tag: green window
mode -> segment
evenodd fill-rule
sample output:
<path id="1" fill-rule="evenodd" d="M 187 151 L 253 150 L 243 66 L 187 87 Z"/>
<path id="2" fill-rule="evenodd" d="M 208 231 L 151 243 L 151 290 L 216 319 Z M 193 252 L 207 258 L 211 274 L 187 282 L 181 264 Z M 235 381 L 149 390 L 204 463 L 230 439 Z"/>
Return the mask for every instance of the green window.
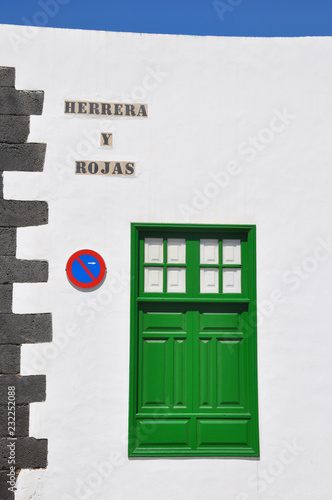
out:
<path id="1" fill-rule="evenodd" d="M 130 385 L 129 431 L 129 456 L 259 456 L 257 386 L 255 226 L 218 226 L 206 225 L 132 224 L 132 263 Z"/>

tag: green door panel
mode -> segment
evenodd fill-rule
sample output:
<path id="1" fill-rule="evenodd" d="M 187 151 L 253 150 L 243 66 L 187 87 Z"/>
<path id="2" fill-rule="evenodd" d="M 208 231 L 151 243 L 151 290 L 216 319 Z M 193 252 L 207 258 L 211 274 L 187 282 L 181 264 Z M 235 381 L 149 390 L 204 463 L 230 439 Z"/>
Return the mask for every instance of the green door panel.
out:
<path id="1" fill-rule="evenodd" d="M 132 229 L 131 349 L 130 370 L 129 456 L 170 456 L 259 456 L 258 425 L 256 337 L 255 242 L 255 226 L 185 226 L 133 224 Z M 233 266 L 241 267 L 242 287 L 240 293 L 223 295 L 220 291 L 214 295 L 200 293 L 200 238 L 218 240 L 219 250 L 218 263 L 211 266 L 218 267 L 220 277 L 224 268 L 223 259 L 223 239 L 241 240 L 241 263 Z M 167 275 L 169 268 L 177 269 L 177 264 L 169 264 L 167 256 L 167 242 L 168 238 L 186 240 L 186 264 L 179 263 L 178 267 L 186 267 L 186 293 L 167 293 Z M 145 265 L 163 267 L 163 293 L 144 293 L 144 269 Z M 144 264 L 144 238 L 155 238 L 162 242 L 163 262 Z"/>
<path id="2" fill-rule="evenodd" d="M 161 449 L 163 448 L 178 447 L 190 449 L 190 419 L 180 419 L 176 420 L 172 419 L 159 419 L 153 419 L 139 420 L 137 424 L 137 444 L 138 448 L 157 448 Z"/>
<path id="3" fill-rule="evenodd" d="M 139 392 L 141 395 L 141 411 L 148 410 L 152 408 L 162 407 L 170 409 L 187 410 L 191 409 L 190 393 L 191 389 L 191 380 L 190 365 L 191 351 L 188 338 L 172 337 L 165 338 L 142 338 L 141 347 L 142 354 L 139 372 Z"/>
<path id="4" fill-rule="evenodd" d="M 216 339 L 216 363 L 217 367 L 216 374 L 216 384 L 217 404 L 218 408 L 226 404 L 229 405 L 238 405 L 243 404 L 243 386 L 245 382 L 243 375 L 244 375 L 243 364 L 243 340 L 231 339 L 227 340 L 223 339 Z"/>
<path id="5" fill-rule="evenodd" d="M 169 396 L 167 384 L 167 373 L 166 373 L 168 364 L 167 351 L 167 339 L 143 339 L 142 346 L 142 406 L 161 405 L 168 406 L 168 401 Z"/>
<path id="6" fill-rule="evenodd" d="M 211 338 L 205 338 L 203 339 L 199 339 L 199 343 L 198 347 L 199 353 L 198 376 L 199 379 L 198 386 L 199 391 L 198 406 L 197 410 L 205 408 L 211 409 L 215 407 L 215 392 L 216 366 L 214 360 L 214 351 Z"/>
<path id="7" fill-rule="evenodd" d="M 146 332 L 156 331 L 161 332 L 166 331 L 182 332 L 186 331 L 186 325 L 185 320 L 186 318 L 185 313 L 177 312 L 178 313 L 166 312 L 145 312 L 143 316 L 143 331 Z"/>
<path id="8" fill-rule="evenodd" d="M 244 377 L 244 368 L 243 370 L 244 358 L 243 354 L 244 348 L 244 341 L 236 339 L 222 339 L 215 337 L 205 338 L 199 338 L 199 357 L 198 370 L 199 402 L 197 411 L 209 408 L 217 412 L 225 406 L 223 405 L 232 406 L 244 405 L 244 387 L 247 382 Z"/>
<path id="9" fill-rule="evenodd" d="M 191 381 L 190 372 L 188 375 L 188 371 L 190 362 L 188 354 L 188 339 L 175 338 L 173 342 L 173 390 L 174 388 L 173 397 L 173 408 L 182 408 L 189 409 L 191 406 L 190 401 L 189 386 Z"/>
<path id="10" fill-rule="evenodd" d="M 202 313 L 200 316 L 200 331 L 204 332 L 215 331 L 233 330 L 237 330 L 239 326 L 239 315 L 230 313 Z"/>
<path id="11" fill-rule="evenodd" d="M 191 313 L 186 311 L 178 312 L 165 311 L 165 306 L 160 310 L 150 311 L 146 305 L 139 313 L 141 318 L 139 336 L 139 351 L 140 355 L 138 372 L 139 372 L 138 390 L 140 403 L 138 411 L 147 412 L 154 408 L 163 408 L 179 412 L 192 410 L 191 399 L 192 383 L 191 362 L 192 356 L 191 349 L 192 339 L 188 332 L 188 317 Z"/>
<path id="12" fill-rule="evenodd" d="M 248 420 L 232 419 L 234 420 L 226 419 L 197 419 L 197 447 L 210 446 L 233 445 L 248 445 Z"/>

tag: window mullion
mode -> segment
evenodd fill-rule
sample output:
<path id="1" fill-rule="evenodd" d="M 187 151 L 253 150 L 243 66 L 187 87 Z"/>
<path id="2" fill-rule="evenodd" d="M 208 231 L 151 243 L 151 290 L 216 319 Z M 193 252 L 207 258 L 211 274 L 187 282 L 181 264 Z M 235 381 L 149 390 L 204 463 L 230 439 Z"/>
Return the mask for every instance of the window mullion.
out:
<path id="1" fill-rule="evenodd" d="M 167 290 L 167 240 L 168 239 L 164 238 L 163 243 L 163 254 L 164 258 L 163 267 L 163 293 L 166 294 Z"/>

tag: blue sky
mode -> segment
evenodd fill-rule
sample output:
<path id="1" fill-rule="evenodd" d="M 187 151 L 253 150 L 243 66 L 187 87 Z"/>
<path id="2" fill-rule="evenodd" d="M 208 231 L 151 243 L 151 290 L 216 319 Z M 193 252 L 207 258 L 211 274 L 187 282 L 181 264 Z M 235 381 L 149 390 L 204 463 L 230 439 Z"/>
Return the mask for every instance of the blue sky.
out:
<path id="1" fill-rule="evenodd" d="M 0 24 L 25 24 L 39 26 L 115 31 L 127 31 L 147 33 L 158 33 L 227 36 L 307 36 L 332 35 L 332 0 L 132 0 L 13 0 L 1 2 Z"/>

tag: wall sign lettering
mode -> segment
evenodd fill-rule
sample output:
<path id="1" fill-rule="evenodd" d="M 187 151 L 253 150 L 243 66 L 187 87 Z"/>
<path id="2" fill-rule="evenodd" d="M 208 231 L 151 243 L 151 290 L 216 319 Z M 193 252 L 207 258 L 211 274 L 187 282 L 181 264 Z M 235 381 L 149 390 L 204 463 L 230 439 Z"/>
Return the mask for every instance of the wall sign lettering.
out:
<path id="1" fill-rule="evenodd" d="M 65 114 L 78 114 L 102 116 L 115 116 L 138 117 L 148 117 L 148 108 L 147 104 L 130 104 L 122 103 L 100 102 L 76 101 L 65 101 Z"/>
<path id="2" fill-rule="evenodd" d="M 99 161 L 76 161 L 76 165 L 75 174 L 105 175 L 132 176 L 135 176 L 135 163 L 131 162 Z"/>
<path id="3" fill-rule="evenodd" d="M 77 115 L 101 116 L 102 117 L 108 116 L 113 117 L 123 116 L 124 117 L 148 117 L 148 108 L 147 104 L 133 104 L 121 103 L 103 102 L 75 101 L 65 100 L 64 113 L 68 115 L 72 114 Z M 81 160 L 75 162 L 75 174 L 82 175 L 101 175 L 127 177 L 135 177 L 135 162 L 131 161 L 105 161 Z M 100 146 L 111 148 L 113 145 L 113 134 L 110 132 L 102 132 L 100 136 Z"/>

